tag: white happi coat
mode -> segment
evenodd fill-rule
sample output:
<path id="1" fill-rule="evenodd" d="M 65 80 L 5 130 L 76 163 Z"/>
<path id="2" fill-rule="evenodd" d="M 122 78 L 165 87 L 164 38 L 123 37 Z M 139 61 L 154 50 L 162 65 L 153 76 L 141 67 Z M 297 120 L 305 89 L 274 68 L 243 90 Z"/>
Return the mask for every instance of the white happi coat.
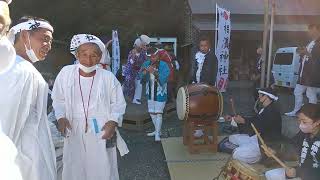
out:
<path id="1" fill-rule="evenodd" d="M 96 118 L 99 129 L 101 129 L 105 123 L 111 120 L 116 122 L 121 126 L 122 116 L 125 112 L 126 104 L 121 87 L 121 85 L 112 73 L 101 68 L 96 69 L 88 113 L 88 133 L 85 132 L 85 116 L 82 105 L 79 83 L 79 69 L 77 65 L 70 65 L 63 68 L 57 77 L 52 92 L 53 106 L 55 110 L 56 119 L 59 119 L 64 117 L 68 119 L 71 125 L 72 129 L 69 135 L 64 142 L 62 180 L 119 180 L 117 161 L 116 147 L 106 149 L 106 141 L 102 139 L 103 131 L 97 134 L 92 129 L 92 120 Z M 116 129 L 117 135 L 117 146 L 121 155 L 127 154 L 128 150 L 125 143 Z M 91 83 L 81 84 L 83 92 L 84 102 L 87 111 L 87 105 L 89 93 Z"/>
<path id="2" fill-rule="evenodd" d="M 47 84 L 41 75 L 31 63 L 17 55 L 15 63 L 11 69 L 0 76 L 0 120 L 3 132 L 5 134 L 10 138 L 17 148 L 18 153 L 17 155 L 16 162 L 20 169 L 23 180 L 56 180 L 56 163 L 54 147 L 52 142 L 51 135 L 47 120 L 47 104 L 48 88 Z"/>

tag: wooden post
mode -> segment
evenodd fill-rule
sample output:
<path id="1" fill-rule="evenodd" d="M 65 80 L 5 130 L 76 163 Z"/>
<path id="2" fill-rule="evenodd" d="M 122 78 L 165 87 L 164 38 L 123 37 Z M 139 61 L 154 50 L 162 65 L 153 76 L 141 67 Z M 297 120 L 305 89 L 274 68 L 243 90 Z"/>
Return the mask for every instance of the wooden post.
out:
<path id="1" fill-rule="evenodd" d="M 267 46 L 268 31 L 269 11 L 269 0 L 264 0 L 264 24 L 263 41 L 263 47 L 262 45 L 263 51 L 262 55 L 261 72 L 261 76 L 260 87 L 263 88 L 265 87 L 265 71 L 266 63 Z"/>
<path id="2" fill-rule="evenodd" d="M 273 39 L 274 20 L 275 12 L 275 0 L 272 0 L 271 18 L 271 19 L 270 25 L 270 29 L 269 46 L 268 60 L 267 73 L 267 86 L 268 88 L 270 84 L 271 72 L 272 56 Z"/>

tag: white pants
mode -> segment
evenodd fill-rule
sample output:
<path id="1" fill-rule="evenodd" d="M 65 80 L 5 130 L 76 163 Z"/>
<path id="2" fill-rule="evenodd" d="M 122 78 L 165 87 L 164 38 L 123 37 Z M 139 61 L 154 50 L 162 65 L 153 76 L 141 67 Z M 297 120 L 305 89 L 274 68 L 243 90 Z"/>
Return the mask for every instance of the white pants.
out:
<path id="1" fill-rule="evenodd" d="M 283 168 L 277 168 L 279 169 L 275 169 L 267 171 L 265 174 L 267 180 L 287 180 L 286 177 L 285 173 L 285 169 Z M 300 180 L 300 178 L 292 178 L 289 180 Z"/>
<path id="2" fill-rule="evenodd" d="M 298 84 L 296 84 L 296 86 L 294 90 L 295 100 L 295 106 L 294 111 L 298 111 L 302 107 L 303 101 L 303 95 L 305 91 L 306 93 L 306 95 L 309 101 L 309 103 L 316 104 L 317 102 L 317 93 L 319 92 L 319 88 L 306 86 Z"/>
<path id="3" fill-rule="evenodd" d="M 229 136 L 229 141 L 234 144 L 238 145 L 239 147 L 234 150 L 232 155 L 234 159 L 250 164 L 256 163 L 257 162 L 261 159 L 261 155 L 257 137 L 256 135 L 250 137 L 249 135 L 245 134 L 237 134 Z"/>
<path id="4" fill-rule="evenodd" d="M 137 100 L 141 100 L 142 92 L 142 85 L 140 80 L 135 79 L 135 91 L 134 98 L 132 99 L 136 100 L 139 99 Z"/>
<path id="5" fill-rule="evenodd" d="M 166 104 L 166 102 L 160 102 L 152 100 L 148 100 L 148 112 L 151 113 L 161 113 L 162 115 L 165 106 Z"/>

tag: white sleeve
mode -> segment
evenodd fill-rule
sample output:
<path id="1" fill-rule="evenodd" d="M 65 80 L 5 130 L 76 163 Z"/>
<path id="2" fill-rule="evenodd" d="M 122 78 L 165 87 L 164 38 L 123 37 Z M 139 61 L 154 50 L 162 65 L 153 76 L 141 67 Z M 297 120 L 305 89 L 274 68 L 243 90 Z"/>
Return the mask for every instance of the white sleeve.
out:
<path id="1" fill-rule="evenodd" d="M 21 172 L 20 171 L 19 167 L 15 161 L 18 153 L 16 147 L 10 139 L 6 135 L 1 132 L 1 127 L 0 129 L 0 148 L 1 146 L 0 153 L 0 160 L 1 158 L 0 165 L 1 171 L 0 175 L 0 179 L 15 180 L 22 180 Z"/>
<path id="2" fill-rule="evenodd" d="M 63 75 L 62 70 L 58 75 L 55 81 L 52 91 L 52 93 L 51 97 L 53 101 L 52 105 L 54 109 L 56 118 L 58 120 L 61 118 L 65 118 L 66 116 L 65 101 L 63 85 Z"/>
<path id="3" fill-rule="evenodd" d="M 125 112 L 126 106 L 126 102 L 123 93 L 121 85 L 118 80 L 114 77 L 114 81 L 112 89 L 111 98 L 111 105 L 110 103 L 111 108 L 111 112 L 109 120 L 114 121 L 118 123 L 118 126 L 122 126 L 122 117 Z"/>

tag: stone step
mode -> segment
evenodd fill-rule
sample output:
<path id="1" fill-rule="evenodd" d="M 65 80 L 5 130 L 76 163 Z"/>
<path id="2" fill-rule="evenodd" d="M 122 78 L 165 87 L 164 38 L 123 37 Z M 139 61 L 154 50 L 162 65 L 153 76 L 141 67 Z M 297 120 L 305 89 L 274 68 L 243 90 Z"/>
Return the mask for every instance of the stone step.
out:
<path id="1" fill-rule="evenodd" d="M 133 103 L 128 103 L 127 107 L 126 112 L 123 119 L 123 123 L 122 127 L 125 129 L 141 131 L 143 131 L 153 126 L 152 121 L 148 112 L 147 104 L 145 103 L 140 104 L 142 105 L 131 104 Z M 175 103 L 168 103 L 165 108 L 164 112 L 164 116 L 163 120 L 166 120 L 166 116 L 167 116 L 173 113 L 176 113 L 176 110 Z"/>

